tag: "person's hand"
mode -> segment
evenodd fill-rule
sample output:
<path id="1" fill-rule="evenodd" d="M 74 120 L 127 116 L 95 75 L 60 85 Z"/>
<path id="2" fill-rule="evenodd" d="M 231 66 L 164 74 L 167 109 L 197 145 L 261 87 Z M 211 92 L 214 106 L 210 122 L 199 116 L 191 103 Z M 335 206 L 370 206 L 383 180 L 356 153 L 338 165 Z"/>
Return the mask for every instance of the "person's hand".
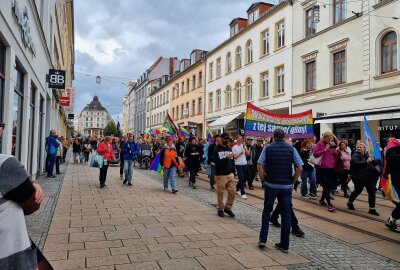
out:
<path id="1" fill-rule="evenodd" d="M 373 160 L 373 159 L 370 155 L 367 160 L 368 162 L 372 162 Z"/>
<path id="2" fill-rule="evenodd" d="M 234 157 L 233 153 L 229 153 L 231 154 L 228 154 L 227 158 L 228 156 L 228 159 L 233 159 Z"/>
<path id="3" fill-rule="evenodd" d="M 326 144 L 325 149 L 326 150 L 328 150 L 330 148 L 330 144 Z"/>
<path id="4" fill-rule="evenodd" d="M 35 189 L 35 203 L 39 204 L 43 201 L 43 197 L 44 197 L 43 191 L 41 187 L 38 183 L 34 182 L 33 181 L 33 185 Z"/>

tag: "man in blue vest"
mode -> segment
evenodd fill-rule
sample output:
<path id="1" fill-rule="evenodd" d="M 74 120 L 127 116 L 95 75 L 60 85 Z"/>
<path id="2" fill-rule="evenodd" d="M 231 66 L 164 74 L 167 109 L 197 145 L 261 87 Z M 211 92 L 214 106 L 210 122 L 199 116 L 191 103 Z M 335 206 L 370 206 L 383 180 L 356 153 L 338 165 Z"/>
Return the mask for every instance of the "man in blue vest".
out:
<path id="1" fill-rule="evenodd" d="M 266 247 L 269 225 L 270 215 L 273 209 L 275 199 L 278 198 L 281 208 L 282 223 L 281 230 L 281 238 L 280 243 L 276 243 L 275 246 L 284 253 L 288 253 L 289 247 L 289 239 L 291 222 L 292 200 L 292 192 L 294 181 L 301 176 L 303 163 L 296 149 L 284 141 L 285 133 L 282 129 L 278 128 L 273 133 L 274 139 L 274 143 L 267 145 L 263 150 L 258 161 L 257 169 L 262 182 L 265 182 L 265 192 L 264 207 L 262 215 L 262 226 L 259 239 L 259 248 L 262 249 Z M 293 177 L 292 173 L 292 169 L 293 163 L 296 169 Z"/>
<path id="2" fill-rule="evenodd" d="M 54 168 L 57 154 L 58 148 L 60 145 L 56 138 L 57 138 L 56 131 L 51 129 L 49 137 L 47 139 L 47 156 L 49 157 L 49 161 L 47 171 L 47 177 L 56 178 L 56 177 L 53 173 Z"/>
<path id="3" fill-rule="evenodd" d="M 133 162 L 136 158 L 138 154 L 139 150 L 139 148 L 135 142 L 133 134 L 129 134 L 128 137 L 128 141 L 124 142 L 121 148 L 121 151 L 123 156 L 124 162 L 124 170 L 125 178 L 123 182 L 124 185 L 127 181 L 128 182 L 128 186 L 132 186 L 133 168 Z"/>

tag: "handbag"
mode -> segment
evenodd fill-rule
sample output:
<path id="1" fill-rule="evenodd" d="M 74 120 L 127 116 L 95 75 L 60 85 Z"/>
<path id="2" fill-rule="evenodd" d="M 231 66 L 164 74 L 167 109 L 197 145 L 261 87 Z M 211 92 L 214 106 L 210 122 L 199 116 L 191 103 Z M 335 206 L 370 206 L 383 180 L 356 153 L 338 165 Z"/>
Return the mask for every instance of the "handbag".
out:
<path id="1" fill-rule="evenodd" d="M 95 160 L 97 163 L 99 168 L 102 168 L 104 164 L 104 157 L 102 155 L 98 154 L 96 154 L 95 159 Z"/>
<path id="2" fill-rule="evenodd" d="M 314 165 L 320 166 L 321 165 L 322 157 L 324 155 L 318 156 L 320 157 L 315 157 L 313 153 L 312 152 L 310 156 L 309 163 L 310 163 Z"/>

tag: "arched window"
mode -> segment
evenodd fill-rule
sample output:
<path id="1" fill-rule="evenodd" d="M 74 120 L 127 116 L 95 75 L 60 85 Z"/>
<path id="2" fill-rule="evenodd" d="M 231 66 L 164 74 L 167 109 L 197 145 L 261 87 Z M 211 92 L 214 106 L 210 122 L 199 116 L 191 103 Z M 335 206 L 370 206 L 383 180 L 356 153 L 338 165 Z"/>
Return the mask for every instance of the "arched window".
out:
<path id="1" fill-rule="evenodd" d="M 381 43 L 381 49 L 382 69 L 382 73 L 392 72 L 397 70 L 397 37 L 395 32 L 393 31 L 390 32 L 383 36 Z"/>
<path id="2" fill-rule="evenodd" d="M 237 82 L 235 86 L 235 92 L 236 104 L 241 104 L 242 102 L 242 90 L 241 83 L 239 82 Z"/>
<path id="3" fill-rule="evenodd" d="M 228 52 L 226 58 L 226 73 L 230 73 L 232 70 L 232 59 L 231 54 L 232 53 Z"/>
<path id="4" fill-rule="evenodd" d="M 236 58 L 235 63 L 236 61 L 235 65 L 236 65 L 235 67 L 236 69 L 241 68 L 242 64 L 242 51 L 240 45 L 238 48 L 237 46 L 236 53 Z"/>
<path id="5" fill-rule="evenodd" d="M 251 63 L 253 60 L 253 50 L 252 41 L 250 40 L 248 40 L 246 44 L 246 58 L 247 62 L 245 63 Z"/>
<path id="6" fill-rule="evenodd" d="M 232 105 L 232 90 L 230 86 L 227 86 L 225 91 L 226 93 L 225 92 L 226 96 L 226 100 L 225 107 L 231 107 Z"/>
<path id="7" fill-rule="evenodd" d="M 248 101 L 252 101 L 253 99 L 253 82 L 251 78 L 248 78 L 246 81 L 246 100 Z"/>

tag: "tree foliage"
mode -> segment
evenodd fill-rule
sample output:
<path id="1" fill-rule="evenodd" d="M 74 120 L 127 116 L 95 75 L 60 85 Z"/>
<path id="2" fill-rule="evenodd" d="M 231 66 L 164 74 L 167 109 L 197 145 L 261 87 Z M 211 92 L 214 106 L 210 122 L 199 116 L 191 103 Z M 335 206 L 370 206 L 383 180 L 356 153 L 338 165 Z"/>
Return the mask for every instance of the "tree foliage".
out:
<path id="1" fill-rule="evenodd" d="M 110 120 L 105 127 L 103 132 L 104 136 L 106 136 L 115 135 L 117 132 L 117 128 L 115 123 L 114 120 Z"/>

